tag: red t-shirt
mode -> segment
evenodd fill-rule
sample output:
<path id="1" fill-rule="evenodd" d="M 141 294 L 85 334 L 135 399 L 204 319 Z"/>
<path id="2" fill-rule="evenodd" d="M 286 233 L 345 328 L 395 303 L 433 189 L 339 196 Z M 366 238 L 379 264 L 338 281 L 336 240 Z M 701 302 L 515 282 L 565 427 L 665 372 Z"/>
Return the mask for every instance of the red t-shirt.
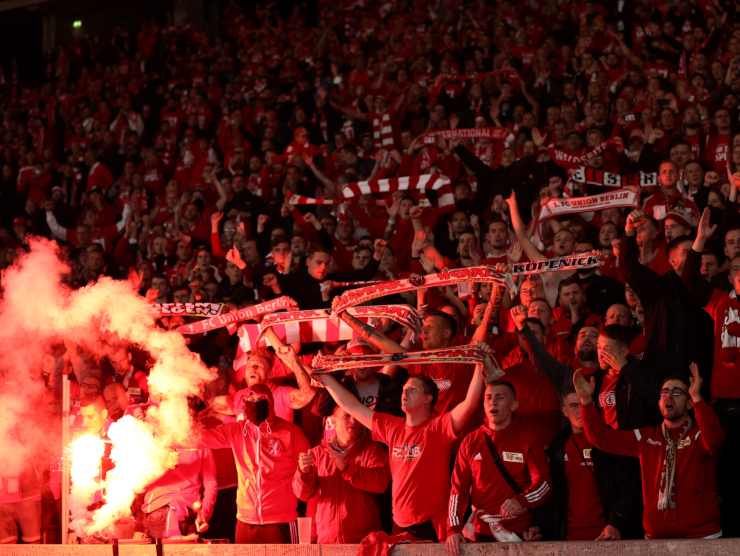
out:
<path id="1" fill-rule="evenodd" d="M 618 378 L 618 374 L 607 373 L 604 377 L 599 395 L 599 404 L 603 411 L 603 416 L 605 423 L 614 429 L 618 429 L 617 414 L 615 391 L 616 385 Z"/>
<path id="2" fill-rule="evenodd" d="M 591 445 L 582 433 L 574 434 L 566 441 L 564 459 L 565 471 L 568 487 L 568 497 L 567 540 L 594 540 L 601 532 L 605 525 L 604 513 L 599 495 L 591 457 Z"/>
<path id="3" fill-rule="evenodd" d="M 449 498 L 450 470 L 450 458 L 453 444 L 456 438 L 449 413 L 434 417 L 422 424 L 414 427 L 407 426 L 404 418 L 378 412 L 373 414 L 372 435 L 374 440 L 385 443 L 389 449 L 389 462 L 392 478 L 392 505 L 394 522 L 402 528 L 430 520 L 445 520 Z"/>

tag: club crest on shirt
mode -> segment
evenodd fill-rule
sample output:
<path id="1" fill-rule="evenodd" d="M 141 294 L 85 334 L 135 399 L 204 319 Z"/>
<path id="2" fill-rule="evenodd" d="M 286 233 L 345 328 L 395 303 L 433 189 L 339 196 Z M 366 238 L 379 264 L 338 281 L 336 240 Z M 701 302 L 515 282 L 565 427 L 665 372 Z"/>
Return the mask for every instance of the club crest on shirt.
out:
<path id="1" fill-rule="evenodd" d="M 394 446 L 392 450 L 392 457 L 395 459 L 401 459 L 407 461 L 412 461 L 417 459 L 421 456 L 422 452 L 422 447 L 416 444 L 409 445 Z"/>
<path id="2" fill-rule="evenodd" d="M 613 389 L 610 391 L 606 392 L 600 396 L 600 404 L 604 407 L 611 407 L 616 405 L 615 393 Z"/>
<path id="3" fill-rule="evenodd" d="M 266 448 L 268 453 L 273 456 L 279 456 L 283 451 L 281 442 L 277 439 L 273 438 L 267 438 L 266 441 Z"/>
<path id="4" fill-rule="evenodd" d="M 583 454 L 583 458 L 586 460 L 590 460 L 591 458 L 591 448 L 585 448 L 582 450 Z"/>
<path id="5" fill-rule="evenodd" d="M 515 452 L 508 452 L 504 451 L 502 454 L 502 458 L 505 462 L 520 463 L 524 462 L 523 454 Z"/>

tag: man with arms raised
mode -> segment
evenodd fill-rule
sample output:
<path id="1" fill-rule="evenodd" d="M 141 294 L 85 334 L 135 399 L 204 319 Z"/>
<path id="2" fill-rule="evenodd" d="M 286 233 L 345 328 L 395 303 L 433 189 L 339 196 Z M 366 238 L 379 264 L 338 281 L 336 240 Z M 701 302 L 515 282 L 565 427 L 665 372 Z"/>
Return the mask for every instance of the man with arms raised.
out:
<path id="1" fill-rule="evenodd" d="M 662 382 L 658 404 L 663 420 L 661 424 L 632 430 L 615 430 L 606 426 L 593 404 L 595 378 L 588 380 L 579 372 L 574 375 L 574 385 L 582 407 L 584 428 L 588 440 L 604 451 L 640 459 L 644 511 L 643 524 L 647 538 L 717 538 L 722 536 L 716 476 L 717 457 L 724 435 L 716 414 L 700 395 L 701 380 L 697 365 L 692 363 L 690 381 L 680 377 L 670 377 Z M 693 407 L 694 416 L 689 415 Z"/>
<path id="2" fill-rule="evenodd" d="M 393 480 L 392 497 L 394 532 L 406 531 L 421 539 L 436 541 L 444 539 L 448 497 L 448 490 L 442 486 L 449 483 L 449 465 L 453 444 L 479 405 L 484 383 L 484 364 L 478 364 L 464 400 L 446 413 L 434 414 L 438 391 L 434 381 L 423 375 L 409 378 L 404 385 L 401 402 L 405 418 L 373 411 L 363 404 L 330 375 L 319 375 L 319 379 L 337 403 L 353 417 L 372 431 L 373 439 L 385 443 L 389 448 L 390 467 Z M 486 358 L 485 368 L 488 375 L 499 375 L 491 359 Z"/>

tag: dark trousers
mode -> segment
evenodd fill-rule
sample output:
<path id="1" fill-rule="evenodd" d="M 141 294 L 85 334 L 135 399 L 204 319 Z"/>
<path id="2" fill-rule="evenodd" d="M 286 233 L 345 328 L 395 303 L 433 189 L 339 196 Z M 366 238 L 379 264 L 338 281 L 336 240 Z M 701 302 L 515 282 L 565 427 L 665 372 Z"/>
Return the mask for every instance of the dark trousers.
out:
<path id="1" fill-rule="evenodd" d="M 740 400 L 719 399 L 714 402 L 714 408 L 719 418 L 726 436 L 724 443 L 719 455 L 718 476 L 718 491 L 720 495 L 721 524 L 724 537 L 740 537 L 740 507 L 737 502 L 740 497 L 740 482 L 737 478 L 737 471 L 740 467 Z"/>
<path id="2" fill-rule="evenodd" d="M 393 526 L 393 534 L 398 534 L 404 532 L 408 532 L 416 538 L 420 540 L 425 540 L 433 542 L 439 542 L 439 540 L 434 526 L 432 520 L 428 520 L 418 524 L 411 525 L 406 527 L 402 527 L 394 523 Z"/>
<path id="3" fill-rule="evenodd" d="M 248 524 L 237 520 L 235 534 L 235 544 L 291 544 L 290 523 L 285 523 L 268 524 L 262 525 Z"/>

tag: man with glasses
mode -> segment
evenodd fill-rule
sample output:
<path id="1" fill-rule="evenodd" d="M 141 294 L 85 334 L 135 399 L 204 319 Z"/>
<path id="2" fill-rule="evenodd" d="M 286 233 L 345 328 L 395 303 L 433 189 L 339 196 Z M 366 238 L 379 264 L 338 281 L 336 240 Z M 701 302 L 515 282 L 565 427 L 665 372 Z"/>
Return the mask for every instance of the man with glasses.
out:
<path id="1" fill-rule="evenodd" d="M 725 435 L 713 409 L 701 397 L 701 378 L 696 364 L 691 364 L 691 380 L 680 377 L 670 377 L 664 380 L 659 391 L 658 406 L 663 420 L 659 425 L 636 428 L 631 431 L 611 429 L 604 424 L 593 403 L 595 380 L 586 378 L 581 372 L 574 374 L 574 386 L 582 407 L 584 430 L 589 441 L 606 452 L 639 458 L 641 471 L 644 510 L 643 524 L 647 538 L 717 538 L 722 535 L 716 474 L 718 454 Z"/>

